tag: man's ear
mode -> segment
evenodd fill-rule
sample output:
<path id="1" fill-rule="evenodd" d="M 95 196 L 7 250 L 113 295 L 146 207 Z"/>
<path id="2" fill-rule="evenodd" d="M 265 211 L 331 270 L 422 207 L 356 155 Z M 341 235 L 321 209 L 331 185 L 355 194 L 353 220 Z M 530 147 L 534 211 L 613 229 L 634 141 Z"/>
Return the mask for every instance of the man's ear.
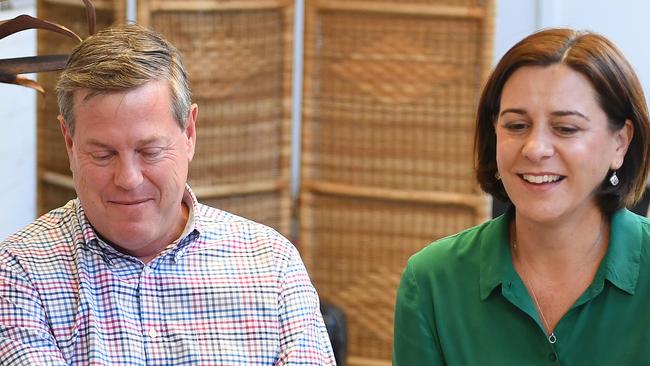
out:
<path id="1" fill-rule="evenodd" d="M 198 115 L 198 105 L 195 103 L 191 105 L 188 115 L 186 123 L 185 133 L 187 140 L 187 146 L 188 160 L 191 161 L 195 152 L 196 140 L 196 122 Z"/>
<path id="2" fill-rule="evenodd" d="M 63 116 L 58 114 L 57 118 L 59 122 L 61 131 L 65 142 L 66 148 L 68 155 L 69 158 L 71 158 L 72 151 L 73 145 L 73 139 L 65 122 L 65 120 Z"/>

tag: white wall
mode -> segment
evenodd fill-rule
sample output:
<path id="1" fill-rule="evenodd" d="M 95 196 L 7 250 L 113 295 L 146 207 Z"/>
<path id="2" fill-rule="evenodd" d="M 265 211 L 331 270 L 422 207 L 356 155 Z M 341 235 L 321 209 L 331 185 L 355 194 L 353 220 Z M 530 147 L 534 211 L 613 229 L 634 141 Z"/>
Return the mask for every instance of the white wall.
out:
<path id="1" fill-rule="evenodd" d="M 647 16 L 650 12 L 650 1 L 627 0 L 496 0 L 495 62 L 516 42 L 528 34 L 538 29 L 556 26 L 566 26 L 579 29 L 595 31 L 604 35 L 614 42 L 624 53 L 635 69 L 646 91 L 646 100 L 650 90 L 650 49 L 647 45 L 647 39 L 650 35 L 650 21 Z"/>
<path id="2" fill-rule="evenodd" d="M 637 71 L 646 91 L 650 92 L 650 51 L 646 39 L 650 34 L 650 21 L 646 18 L 650 12 L 650 1 L 626 0 L 496 0 L 495 60 L 502 56 L 505 51 L 517 41 L 537 29 L 552 26 L 569 26 L 596 31 L 612 39 L 627 56 Z M 5 132 L 0 138 L 0 240 L 34 219 L 35 210 L 35 92 L 24 88 L 0 84 L 0 120 Z M 0 40 L 0 58 L 34 55 L 34 33 L 29 31 Z M 0 20 L 8 19 L 20 13 L 33 13 L 33 8 L 22 8 L 9 12 L 0 12 Z M 129 0 L 130 19 L 134 16 L 134 0 Z M 297 10 L 302 9 L 302 0 L 298 0 Z M 297 104 L 293 110 L 297 113 L 300 109 Z M 294 170 L 299 160 L 294 159 Z M 293 121 L 299 121 L 298 112 Z M 300 102 L 299 94 L 293 99 Z M 296 70 L 297 81 L 301 74 Z M 295 92 L 299 93 L 301 88 L 296 88 Z M 300 130 L 294 127 L 294 134 Z M 297 25 L 302 23 L 298 18 Z"/>
<path id="3" fill-rule="evenodd" d="M 3 132 L 0 136 L 0 240 L 4 239 L 10 233 L 32 221 L 35 213 L 36 189 L 35 173 L 36 133 L 36 92 L 30 89 L 7 84 L 0 83 L 0 122 Z M 35 54 L 35 30 L 20 32 L 0 40 L 0 59 L 18 57 L 31 56 Z M 24 7 L 0 12 L 0 20 L 10 19 L 20 14 L 27 14 L 34 15 L 34 7 Z M 27 75 L 33 79 L 35 75 Z"/>

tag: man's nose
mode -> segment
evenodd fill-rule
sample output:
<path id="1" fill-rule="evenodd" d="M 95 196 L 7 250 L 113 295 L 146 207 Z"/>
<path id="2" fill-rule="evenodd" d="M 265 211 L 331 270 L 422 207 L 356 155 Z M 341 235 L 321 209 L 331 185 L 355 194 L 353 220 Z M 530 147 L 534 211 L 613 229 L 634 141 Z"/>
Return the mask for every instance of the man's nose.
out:
<path id="1" fill-rule="evenodd" d="M 130 190 L 134 189 L 139 186 L 142 182 L 143 178 L 140 166 L 132 158 L 126 157 L 121 157 L 118 162 L 116 168 L 114 180 L 116 185 L 126 190 Z"/>

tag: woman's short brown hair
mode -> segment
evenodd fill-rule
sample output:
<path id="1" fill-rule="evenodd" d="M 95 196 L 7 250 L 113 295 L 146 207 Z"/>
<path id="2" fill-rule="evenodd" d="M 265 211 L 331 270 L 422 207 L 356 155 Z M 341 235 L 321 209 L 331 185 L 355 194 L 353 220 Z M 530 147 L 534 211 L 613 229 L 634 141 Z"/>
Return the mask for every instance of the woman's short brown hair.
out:
<path id="1" fill-rule="evenodd" d="M 596 191 L 597 204 L 606 214 L 637 202 L 645 190 L 648 171 L 648 150 L 649 123 L 647 106 L 641 85 L 632 67 L 623 55 L 613 43 L 603 36 L 592 32 L 581 32 L 570 29 L 556 28 L 537 32 L 525 38 L 513 46 L 501 59 L 488 79 L 481 95 L 477 113 L 475 143 L 475 159 L 477 180 L 484 191 L 503 201 L 510 201 L 501 181 L 497 177 L 495 122 L 498 117 L 501 96 L 504 85 L 511 75 L 518 69 L 525 66 L 545 66 L 561 63 L 582 74 L 590 81 L 596 93 L 597 102 L 607 115 L 610 129 L 615 132 L 623 127 L 626 120 L 630 120 L 634 127 L 633 137 L 624 159 L 623 165 L 616 171 L 621 183 L 613 187 L 606 177 Z"/>

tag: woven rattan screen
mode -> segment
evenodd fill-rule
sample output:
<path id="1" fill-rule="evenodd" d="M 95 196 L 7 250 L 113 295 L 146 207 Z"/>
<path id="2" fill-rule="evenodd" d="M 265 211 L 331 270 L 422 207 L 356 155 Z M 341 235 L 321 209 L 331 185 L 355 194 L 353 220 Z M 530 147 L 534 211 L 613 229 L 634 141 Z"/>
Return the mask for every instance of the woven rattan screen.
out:
<path id="1" fill-rule="evenodd" d="M 291 72 L 293 45 L 293 1 L 198 1 L 138 0 L 138 21 L 164 34 L 182 52 L 189 75 L 194 100 L 199 106 L 199 116 L 197 124 L 197 149 L 190 171 L 190 183 L 201 201 L 274 227 L 285 234 L 289 235 L 291 206 L 290 187 Z"/>
<path id="2" fill-rule="evenodd" d="M 307 1 L 305 24 L 305 55 L 300 207 L 300 240 L 302 252 L 321 297 L 343 307 L 349 322 L 349 361 L 351 365 L 389 364 L 391 356 L 393 309 L 396 287 L 408 257 L 431 241 L 483 221 L 488 215 L 488 203 L 473 179 L 473 133 L 474 115 L 482 81 L 491 59 L 493 6 L 490 0 L 404 1 Z"/>
<path id="3" fill-rule="evenodd" d="M 76 195 L 74 191 L 65 147 L 57 119 L 58 109 L 56 98 L 54 91 L 59 72 L 40 73 L 37 80 L 46 89 L 45 96 L 39 95 L 37 101 L 37 167 L 38 213 L 41 214 L 60 206 Z M 37 17 L 66 26 L 83 38 L 88 37 L 88 28 L 84 3 L 80 0 L 37 0 Z M 68 54 L 77 43 L 68 38 L 52 32 L 39 31 L 37 38 L 37 51 L 39 55 L 52 54 Z M 105 28 L 117 19 L 124 19 L 125 3 L 119 0 L 93 0 L 96 9 L 97 29 Z"/>

